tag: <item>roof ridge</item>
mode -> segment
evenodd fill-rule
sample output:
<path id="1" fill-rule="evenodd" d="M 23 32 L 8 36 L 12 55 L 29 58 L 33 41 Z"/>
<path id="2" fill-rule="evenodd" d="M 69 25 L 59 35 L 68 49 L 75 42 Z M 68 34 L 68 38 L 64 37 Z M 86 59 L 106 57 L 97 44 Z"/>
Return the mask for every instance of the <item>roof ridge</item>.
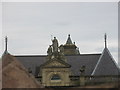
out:
<path id="1" fill-rule="evenodd" d="M 67 56 L 84 56 L 87 55 L 85 56 L 90 55 L 101 55 L 101 53 L 97 53 L 99 54 L 86 54 L 74 55 L 64 55 Z"/>
<path id="2" fill-rule="evenodd" d="M 103 53 L 105 52 L 105 49 L 104 49 L 100 57 L 99 58 L 99 59 L 91 75 L 94 75 L 95 71 L 96 71 L 97 67 L 98 66 L 100 62 L 102 57 L 103 57 Z"/>
<path id="3" fill-rule="evenodd" d="M 39 57 L 44 57 L 48 55 L 14 55 L 12 56 L 19 57 L 38 57 L 41 56 Z M 64 55 L 67 56 L 77 56 L 90 55 L 101 55 L 101 53 L 96 53 L 98 54 L 86 54 L 74 55 Z"/>
<path id="4" fill-rule="evenodd" d="M 79 54 L 82 55 L 101 55 L 101 53 L 94 53 L 96 54 L 92 53 L 94 54 Z"/>
<path id="5" fill-rule="evenodd" d="M 48 55 L 13 55 L 16 57 L 36 57 L 40 56 L 44 57 Z"/>

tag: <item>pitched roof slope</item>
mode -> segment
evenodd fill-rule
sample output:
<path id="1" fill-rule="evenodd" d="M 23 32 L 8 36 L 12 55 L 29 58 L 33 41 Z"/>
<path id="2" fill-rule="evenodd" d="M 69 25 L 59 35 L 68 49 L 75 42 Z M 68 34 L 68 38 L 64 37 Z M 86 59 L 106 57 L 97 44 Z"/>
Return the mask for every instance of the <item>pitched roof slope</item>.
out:
<path id="1" fill-rule="evenodd" d="M 92 73 L 93 76 L 104 75 L 116 75 L 120 74 L 120 70 L 118 66 L 110 53 L 107 47 L 106 46 L 104 50 L 103 51 L 103 52 L 98 61 L 93 72 Z"/>
<path id="2" fill-rule="evenodd" d="M 82 65 L 85 65 L 86 67 L 86 75 L 91 75 L 96 65 L 101 54 L 79 54 L 81 55 L 66 56 L 67 60 L 67 62 L 70 66 L 71 64 L 71 71 L 72 71 L 74 75 L 80 75 L 80 71 L 79 70 Z M 31 68 L 32 72 L 35 76 L 37 75 L 36 72 L 39 72 L 35 70 L 37 66 L 38 67 L 42 64 L 43 64 L 47 61 L 46 59 L 46 55 L 42 56 L 43 55 L 37 55 L 39 56 L 32 55 L 34 56 L 15 56 L 22 64 L 23 62 L 23 65 L 27 68 Z"/>
<path id="3" fill-rule="evenodd" d="M 35 79 L 31 74 L 29 74 L 22 64 L 13 56 L 9 54 L 4 54 L 2 57 L 2 87 L 5 88 L 38 88 L 42 87 Z"/>
<path id="4" fill-rule="evenodd" d="M 46 59 L 46 55 L 42 56 L 43 55 L 31 55 L 33 56 L 28 55 L 30 56 L 15 56 L 26 68 L 26 69 L 30 68 L 32 71 L 33 75 L 37 76 L 35 75 L 37 74 L 35 73 L 39 71 L 36 71 L 36 67 L 37 68 L 42 64 L 46 62 L 47 60 Z"/>
<path id="5" fill-rule="evenodd" d="M 80 54 L 82 55 L 71 56 L 67 56 L 67 63 L 71 65 L 71 70 L 73 73 L 73 75 L 75 75 L 79 76 L 80 74 L 80 69 L 84 64 L 86 66 L 85 73 L 85 75 L 91 75 L 96 65 L 101 54 L 82 54 L 84 55 Z"/>

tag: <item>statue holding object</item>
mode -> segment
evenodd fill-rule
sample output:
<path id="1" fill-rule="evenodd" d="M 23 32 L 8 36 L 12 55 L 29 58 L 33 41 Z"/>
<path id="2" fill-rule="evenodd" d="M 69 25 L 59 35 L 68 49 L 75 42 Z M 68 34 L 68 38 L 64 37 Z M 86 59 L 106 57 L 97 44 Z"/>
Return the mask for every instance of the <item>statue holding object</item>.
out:
<path id="1" fill-rule="evenodd" d="M 56 52 L 58 52 L 58 41 L 55 36 L 54 39 L 52 41 L 53 50 L 54 54 Z"/>

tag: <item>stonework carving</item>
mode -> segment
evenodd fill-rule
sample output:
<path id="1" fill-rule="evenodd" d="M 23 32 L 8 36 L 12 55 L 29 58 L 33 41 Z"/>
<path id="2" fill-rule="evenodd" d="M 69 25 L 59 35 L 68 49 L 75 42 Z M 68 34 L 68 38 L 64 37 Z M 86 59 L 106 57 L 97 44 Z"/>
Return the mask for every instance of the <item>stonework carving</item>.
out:
<path id="1" fill-rule="evenodd" d="M 48 56 L 51 56 L 52 54 L 52 46 L 50 44 L 49 47 L 47 51 Z"/>
<path id="2" fill-rule="evenodd" d="M 54 39 L 52 41 L 52 45 L 50 45 L 47 51 L 48 56 L 47 59 L 50 60 L 55 58 L 59 60 L 63 60 L 66 61 L 66 58 L 64 56 L 64 49 L 63 45 L 61 45 L 59 46 L 58 41 L 55 36 Z"/>
<path id="3" fill-rule="evenodd" d="M 65 67 L 65 65 L 56 61 L 52 61 L 52 62 L 46 65 L 45 67 L 56 67 L 54 66 L 61 67 Z"/>
<path id="4" fill-rule="evenodd" d="M 63 45 L 60 45 L 59 49 L 61 54 L 64 55 L 64 49 Z"/>
<path id="5" fill-rule="evenodd" d="M 55 36 L 54 39 L 52 41 L 52 45 L 50 45 L 47 51 L 48 56 L 47 57 L 48 61 L 42 65 L 41 70 L 42 79 L 41 81 L 44 86 L 69 86 L 71 84 L 69 76 L 71 75 L 70 67 L 72 67 L 67 63 L 67 59 L 65 58 L 64 51 L 64 45 L 60 45 L 59 47 L 58 41 Z M 60 80 L 51 80 L 51 77 L 54 75 L 58 75 L 60 76 Z"/>
<path id="6" fill-rule="evenodd" d="M 68 68 L 64 69 L 65 68 L 51 68 L 53 69 L 49 68 L 46 68 L 42 70 L 42 76 L 44 76 L 42 79 L 42 84 L 45 86 L 69 86 L 70 85 L 69 72 L 70 72 Z M 51 78 L 54 74 L 55 76 L 55 74 L 60 76 L 61 80 L 51 80 Z M 52 69 L 53 72 L 51 72 Z M 50 72 L 49 73 L 49 71 L 50 71 Z M 59 72 L 58 73 L 58 71 L 59 71 Z"/>
<path id="7" fill-rule="evenodd" d="M 85 74 L 85 70 L 86 66 L 84 64 L 83 67 L 82 65 L 80 69 L 81 75 L 83 75 Z"/>
<path id="8" fill-rule="evenodd" d="M 53 40 L 52 40 L 53 52 L 58 52 L 58 41 L 55 36 Z"/>

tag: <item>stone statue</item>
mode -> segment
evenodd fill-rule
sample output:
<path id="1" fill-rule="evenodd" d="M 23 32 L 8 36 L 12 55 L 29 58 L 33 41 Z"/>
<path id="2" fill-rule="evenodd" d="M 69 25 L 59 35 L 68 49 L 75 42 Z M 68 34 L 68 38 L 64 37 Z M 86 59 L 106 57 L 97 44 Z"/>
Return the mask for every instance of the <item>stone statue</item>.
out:
<path id="1" fill-rule="evenodd" d="M 85 74 L 85 72 L 86 66 L 84 64 L 83 67 L 82 65 L 80 69 L 81 75 Z"/>
<path id="2" fill-rule="evenodd" d="M 84 65 L 82 65 L 80 69 L 80 74 L 81 72 L 80 77 L 80 86 L 85 86 L 85 72 L 86 66 Z"/>
<path id="3" fill-rule="evenodd" d="M 64 55 L 64 49 L 63 45 L 60 45 L 59 49 L 60 51 L 60 53 Z"/>
<path id="4" fill-rule="evenodd" d="M 49 47 L 47 51 L 47 53 L 49 56 L 52 55 L 52 46 L 50 44 Z"/>
<path id="5" fill-rule="evenodd" d="M 52 41 L 53 45 L 52 43 L 53 48 L 53 52 L 58 52 L 58 41 L 55 36 L 54 39 Z"/>
<path id="6" fill-rule="evenodd" d="M 59 52 L 60 50 L 59 55 L 60 59 L 64 61 L 66 61 L 66 59 L 64 55 L 64 49 L 63 45 L 60 45 L 59 48 Z"/>

